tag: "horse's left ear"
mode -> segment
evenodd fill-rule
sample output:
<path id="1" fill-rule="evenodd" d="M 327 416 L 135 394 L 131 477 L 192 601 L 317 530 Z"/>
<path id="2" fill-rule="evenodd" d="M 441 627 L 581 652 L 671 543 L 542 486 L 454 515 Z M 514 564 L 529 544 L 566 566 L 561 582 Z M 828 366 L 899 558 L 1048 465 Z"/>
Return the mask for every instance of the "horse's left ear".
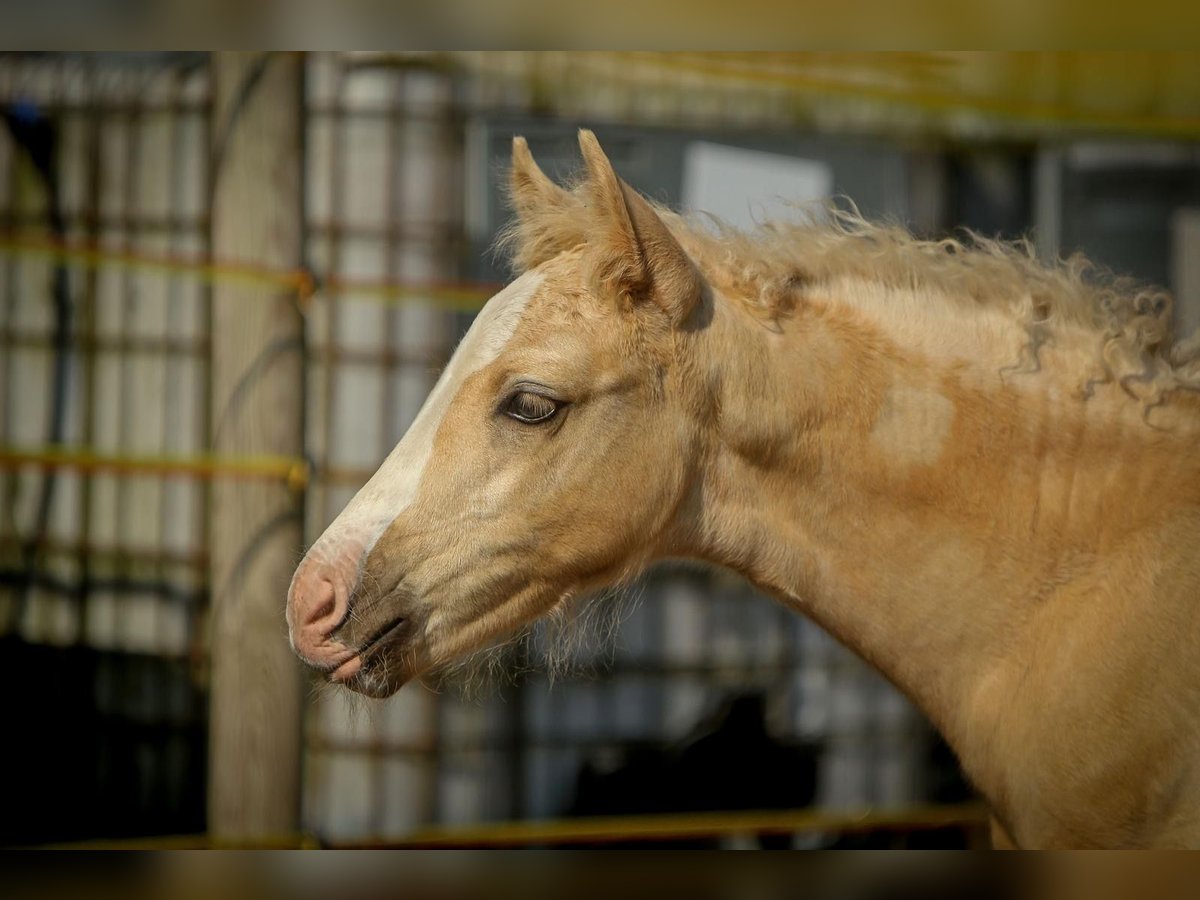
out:
<path id="1" fill-rule="evenodd" d="M 593 276 L 603 290 L 630 297 L 636 301 L 649 300 L 662 308 L 676 326 L 686 321 L 701 299 L 704 283 L 699 271 L 649 202 L 618 177 L 592 131 L 580 130 L 579 140 L 588 175 L 588 195 L 592 208 L 592 233 L 588 235 L 589 253 Z"/>
<path id="2" fill-rule="evenodd" d="M 584 230 L 579 221 L 583 203 L 568 191 L 551 181 L 536 164 L 524 137 L 516 136 L 513 141 L 508 200 L 516 215 L 516 220 L 502 241 L 512 247 L 514 260 L 519 271 L 526 271 L 583 242 Z"/>

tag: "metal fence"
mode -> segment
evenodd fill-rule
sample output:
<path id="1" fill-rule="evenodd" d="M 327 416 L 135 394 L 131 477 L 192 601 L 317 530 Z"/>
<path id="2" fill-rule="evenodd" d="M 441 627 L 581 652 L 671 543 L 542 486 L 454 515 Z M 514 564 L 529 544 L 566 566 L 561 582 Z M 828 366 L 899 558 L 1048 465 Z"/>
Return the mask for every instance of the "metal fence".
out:
<path id="1" fill-rule="evenodd" d="M 182 58 L 167 69 L 154 57 L 112 65 L 99 58 L 43 58 L 0 62 L 0 89 L 7 125 L 0 137 L 0 443 L 6 448 L 0 482 L 0 614 L 5 666 L 14 726 L 4 743 L 15 807 L 28 812 L 2 825 L 8 840 L 58 836 L 67 818 L 81 834 L 192 830 L 202 826 L 206 735 L 203 622 L 205 603 L 204 483 L 197 479 L 140 474 L 135 459 L 194 454 L 204 446 L 207 427 L 205 293 L 204 282 L 145 267 L 81 264 L 62 255 L 63 247 L 84 245 L 105 257 L 206 255 L 207 84 L 201 58 Z M 87 450 L 111 463 L 101 472 L 45 455 L 46 445 Z"/>

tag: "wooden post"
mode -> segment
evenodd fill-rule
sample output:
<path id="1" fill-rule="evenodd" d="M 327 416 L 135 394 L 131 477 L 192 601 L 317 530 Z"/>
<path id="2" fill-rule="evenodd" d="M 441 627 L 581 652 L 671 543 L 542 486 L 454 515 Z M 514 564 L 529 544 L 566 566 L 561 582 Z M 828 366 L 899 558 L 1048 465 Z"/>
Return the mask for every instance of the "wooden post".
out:
<path id="1" fill-rule="evenodd" d="M 217 840 L 246 841 L 297 833 L 299 825 L 302 681 L 299 666 L 288 645 L 284 615 L 285 595 L 302 541 L 301 498 L 283 482 L 217 479 L 212 488 L 209 524 L 212 593 L 209 830 Z M 301 265 L 303 232 L 302 93 L 303 58 L 299 55 L 220 52 L 213 55 L 212 252 L 216 262 L 236 261 L 277 270 L 295 270 Z M 303 325 L 293 291 L 218 280 L 213 289 L 211 345 L 211 424 L 215 453 L 302 456 Z"/>

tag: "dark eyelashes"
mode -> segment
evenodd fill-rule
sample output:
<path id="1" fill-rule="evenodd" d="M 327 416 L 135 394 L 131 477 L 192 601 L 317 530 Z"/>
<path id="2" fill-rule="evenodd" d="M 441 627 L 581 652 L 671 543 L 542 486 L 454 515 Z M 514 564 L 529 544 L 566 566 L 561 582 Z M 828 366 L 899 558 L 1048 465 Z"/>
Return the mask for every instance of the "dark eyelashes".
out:
<path id="1" fill-rule="evenodd" d="M 500 408 L 504 414 L 517 421 L 527 424 L 538 424 L 550 421 L 559 411 L 563 404 L 542 394 L 527 390 L 516 390 Z"/>

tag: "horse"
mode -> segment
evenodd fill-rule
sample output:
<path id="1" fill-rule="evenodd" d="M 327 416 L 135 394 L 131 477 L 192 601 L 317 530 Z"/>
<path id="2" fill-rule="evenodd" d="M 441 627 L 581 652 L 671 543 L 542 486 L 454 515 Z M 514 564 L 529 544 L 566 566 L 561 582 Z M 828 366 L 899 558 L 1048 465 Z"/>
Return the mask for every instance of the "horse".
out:
<path id="1" fill-rule="evenodd" d="M 1169 294 L 1103 272 L 1079 257 L 1043 265 L 1028 246 L 973 236 L 920 241 L 898 225 L 870 223 L 841 204 L 801 222 L 765 224 L 751 233 L 677 214 L 646 199 L 618 177 L 593 133 L 578 133 L 584 171 L 575 184 L 560 186 L 539 170 L 522 138 L 514 138 L 510 186 L 514 221 L 504 239 L 518 275 L 482 308 L 402 440 L 305 555 L 287 592 L 286 615 L 293 649 L 330 681 L 371 697 L 385 697 L 597 589 L 626 582 L 658 559 L 693 560 L 729 569 L 825 629 L 896 683 L 944 736 L 990 809 L 996 844 L 1035 847 L 1200 846 L 1200 343 L 1174 339 Z"/>

